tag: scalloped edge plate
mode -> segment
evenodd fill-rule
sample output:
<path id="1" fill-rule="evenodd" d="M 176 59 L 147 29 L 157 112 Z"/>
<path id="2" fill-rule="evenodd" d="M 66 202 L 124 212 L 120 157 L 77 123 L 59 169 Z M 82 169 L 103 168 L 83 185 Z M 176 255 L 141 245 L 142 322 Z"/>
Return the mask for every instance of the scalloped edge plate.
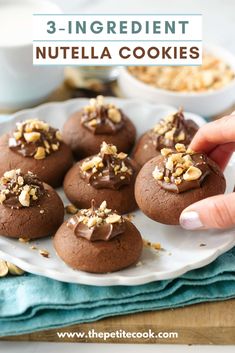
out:
<path id="1" fill-rule="evenodd" d="M 164 250 L 157 251 L 145 247 L 140 262 L 136 265 L 117 272 L 104 274 L 93 274 L 74 270 L 70 268 L 59 259 L 54 251 L 50 237 L 28 243 L 22 243 L 17 240 L 4 237 L 0 237 L 0 257 L 17 265 L 26 271 L 34 274 L 41 275 L 64 282 L 103 286 L 108 285 L 138 285 L 158 280 L 163 280 L 175 278 L 189 271 L 209 264 L 221 254 L 232 248 L 235 244 L 234 230 L 187 231 L 178 226 L 166 226 L 148 219 L 140 210 L 134 213 L 133 222 L 138 228 L 144 238 L 150 241 L 160 243 Z M 60 128 L 71 113 L 81 108 L 89 100 L 80 98 L 63 102 L 47 103 L 34 108 L 21 111 L 14 114 L 6 121 L 0 123 L 1 134 L 14 128 L 15 122 L 32 117 L 38 117 Z M 148 103 L 133 99 L 123 99 L 107 97 L 107 101 L 111 101 L 119 105 L 136 125 L 138 135 L 150 128 L 161 118 L 175 110 L 173 107 Z M 231 192 L 233 188 L 233 178 L 235 167 L 235 162 L 231 160 L 225 172 L 227 183 L 227 192 Z M 187 112 L 186 117 L 195 120 L 200 126 L 206 122 L 200 117 Z M 49 251 L 50 257 L 46 258 L 39 254 L 39 250 L 31 250 L 33 244 L 39 249 L 45 249 Z M 66 199 L 63 191 L 59 189 L 60 194 L 65 204 L 69 203 Z"/>

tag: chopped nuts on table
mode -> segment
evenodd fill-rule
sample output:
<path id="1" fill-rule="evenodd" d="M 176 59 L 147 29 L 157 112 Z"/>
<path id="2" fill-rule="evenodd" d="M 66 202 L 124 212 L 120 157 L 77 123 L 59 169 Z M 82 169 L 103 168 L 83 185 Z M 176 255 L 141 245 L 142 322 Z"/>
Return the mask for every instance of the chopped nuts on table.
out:
<path id="1" fill-rule="evenodd" d="M 0 258 L 0 277 L 4 277 L 8 275 L 8 274 L 15 275 L 20 275 L 24 274 L 24 271 L 17 266 L 7 261 L 1 260 Z"/>

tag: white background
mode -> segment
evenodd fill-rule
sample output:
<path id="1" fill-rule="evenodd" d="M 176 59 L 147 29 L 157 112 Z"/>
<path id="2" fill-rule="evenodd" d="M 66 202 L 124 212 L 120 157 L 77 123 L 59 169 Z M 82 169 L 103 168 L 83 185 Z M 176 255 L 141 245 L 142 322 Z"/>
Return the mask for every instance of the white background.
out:
<path id="1" fill-rule="evenodd" d="M 203 40 L 222 45 L 228 49 L 235 53 L 235 0 L 117 0 L 53 0 L 60 5 L 65 12 L 104 13 L 104 12 L 111 13 L 155 13 L 159 12 L 166 13 L 203 13 Z M 23 343 L 15 342 L 17 343 L 0 342 L 0 352 L 7 353 L 37 353 L 41 352 L 60 353 L 72 353 L 76 352 L 81 353 L 87 352 L 104 353 L 112 351 L 112 353 L 120 352 L 131 353 L 140 353 L 157 352 L 166 353 L 170 352 L 179 353 L 190 352 L 211 353 L 221 352 L 226 353 L 234 352 L 234 346 L 225 346 L 221 347 L 217 346 L 196 346 L 162 345 L 121 345 L 72 344 L 31 343 L 27 342 Z"/>

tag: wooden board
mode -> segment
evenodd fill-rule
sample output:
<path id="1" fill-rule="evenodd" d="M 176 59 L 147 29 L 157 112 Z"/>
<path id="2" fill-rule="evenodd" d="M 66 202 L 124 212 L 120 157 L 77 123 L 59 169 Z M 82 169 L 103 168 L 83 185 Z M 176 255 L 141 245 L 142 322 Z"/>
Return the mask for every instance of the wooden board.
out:
<path id="1" fill-rule="evenodd" d="M 2 338 L 2 340 L 21 341 L 42 341 L 65 342 L 71 342 L 104 343 L 104 339 L 98 338 L 89 338 L 83 339 L 79 338 L 61 339 L 57 337 L 57 332 L 83 332 L 87 333 L 88 330 L 93 328 L 96 332 L 109 332 L 121 329 L 130 332 L 144 332 L 150 329 L 156 333 L 163 332 L 178 332 L 178 338 L 152 339 L 138 339 L 118 338 L 108 339 L 105 343 L 132 343 L 187 344 L 203 344 L 230 345 L 235 344 L 235 299 L 232 300 L 209 303 L 204 303 L 176 309 L 172 310 L 165 310 L 113 317 L 105 319 L 92 323 L 75 325 L 63 328 L 10 337 Z"/>

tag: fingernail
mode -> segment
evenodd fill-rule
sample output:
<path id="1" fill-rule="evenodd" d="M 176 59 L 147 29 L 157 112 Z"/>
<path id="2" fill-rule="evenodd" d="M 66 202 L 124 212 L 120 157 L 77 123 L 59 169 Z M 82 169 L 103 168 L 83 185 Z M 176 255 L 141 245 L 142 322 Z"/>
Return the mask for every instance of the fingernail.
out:
<path id="1" fill-rule="evenodd" d="M 203 228 L 203 225 L 201 221 L 198 213 L 194 211 L 186 211 L 182 213 L 180 217 L 180 224 L 184 229 L 191 230 Z"/>

